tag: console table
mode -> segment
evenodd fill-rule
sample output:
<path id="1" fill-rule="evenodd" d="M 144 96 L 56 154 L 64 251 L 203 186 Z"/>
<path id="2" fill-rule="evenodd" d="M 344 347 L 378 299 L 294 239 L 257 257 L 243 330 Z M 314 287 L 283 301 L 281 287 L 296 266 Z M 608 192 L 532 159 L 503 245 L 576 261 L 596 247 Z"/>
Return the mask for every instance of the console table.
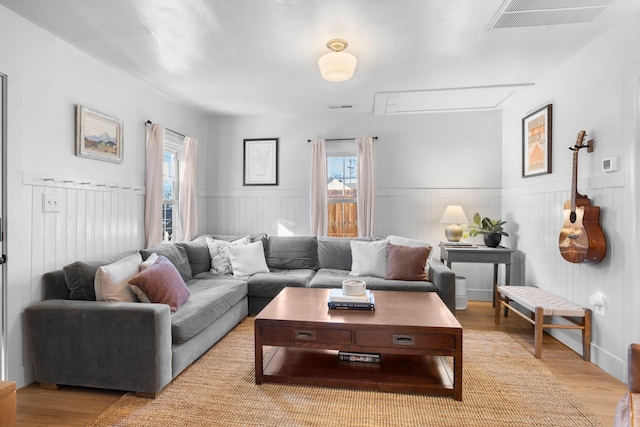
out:
<path id="1" fill-rule="evenodd" d="M 453 247 L 440 245 L 440 253 L 441 261 L 451 268 L 452 262 L 473 263 L 494 263 L 493 286 L 493 294 L 492 301 L 495 306 L 496 287 L 498 279 L 498 264 L 505 264 L 505 285 L 510 285 L 511 255 L 515 250 L 499 246 L 495 248 L 485 246 L 469 247 Z"/>

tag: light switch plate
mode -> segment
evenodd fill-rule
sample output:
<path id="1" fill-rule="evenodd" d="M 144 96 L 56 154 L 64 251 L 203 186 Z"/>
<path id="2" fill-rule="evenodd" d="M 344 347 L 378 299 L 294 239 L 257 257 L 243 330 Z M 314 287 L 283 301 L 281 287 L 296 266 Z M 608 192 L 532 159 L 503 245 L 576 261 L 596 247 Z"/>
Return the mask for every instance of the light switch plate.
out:
<path id="1" fill-rule="evenodd" d="M 43 212 L 47 213 L 52 212 L 60 212 L 60 198 L 58 194 L 43 194 Z"/>

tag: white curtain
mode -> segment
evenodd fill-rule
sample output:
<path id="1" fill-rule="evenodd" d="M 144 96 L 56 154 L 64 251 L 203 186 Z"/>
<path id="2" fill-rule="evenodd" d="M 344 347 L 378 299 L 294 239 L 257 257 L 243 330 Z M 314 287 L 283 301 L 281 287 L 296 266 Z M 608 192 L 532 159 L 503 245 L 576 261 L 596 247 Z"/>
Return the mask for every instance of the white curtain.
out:
<path id="1" fill-rule="evenodd" d="M 197 236 L 197 207 L 196 202 L 197 196 L 196 192 L 197 180 L 197 139 L 186 137 L 184 139 L 181 158 L 179 185 L 179 213 L 182 232 L 182 240 L 189 241 Z"/>
<path id="2" fill-rule="evenodd" d="M 325 139 L 315 139 L 311 142 L 312 150 L 312 155 L 310 185 L 310 204 L 311 226 L 311 234 L 318 236 L 326 236 L 327 232 L 327 165 L 325 143 Z"/>
<path id="3" fill-rule="evenodd" d="M 357 200 L 357 210 L 358 232 L 359 237 L 374 237 L 374 142 L 372 137 L 366 137 L 364 138 L 356 138 L 357 152 L 357 177 L 358 181 Z"/>
<path id="4" fill-rule="evenodd" d="M 146 179 L 145 214 L 145 225 L 146 244 L 147 248 L 161 246 L 163 241 L 162 234 L 163 229 L 162 224 L 163 184 L 162 179 L 163 155 L 164 127 L 158 124 L 152 124 L 149 129 L 147 135 L 147 156 Z"/>

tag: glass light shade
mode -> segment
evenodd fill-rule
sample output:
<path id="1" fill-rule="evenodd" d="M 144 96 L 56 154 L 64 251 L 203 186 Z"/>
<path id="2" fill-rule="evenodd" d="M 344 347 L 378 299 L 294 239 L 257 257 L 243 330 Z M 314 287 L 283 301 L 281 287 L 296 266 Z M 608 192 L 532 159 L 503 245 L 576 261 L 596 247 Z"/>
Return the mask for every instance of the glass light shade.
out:
<path id="1" fill-rule="evenodd" d="M 467 218 L 461 206 L 459 205 L 448 205 L 440 220 L 440 223 L 457 224 L 467 224 L 468 222 Z"/>
<path id="2" fill-rule="evenodd" d="M 318 64 L 322 77 L 327 80 L 336 82 L 348 80 L 352 77 L 357 63 L 356 57 L 351 54 L 344 52 L 331 52 L 319 57 Z"/>

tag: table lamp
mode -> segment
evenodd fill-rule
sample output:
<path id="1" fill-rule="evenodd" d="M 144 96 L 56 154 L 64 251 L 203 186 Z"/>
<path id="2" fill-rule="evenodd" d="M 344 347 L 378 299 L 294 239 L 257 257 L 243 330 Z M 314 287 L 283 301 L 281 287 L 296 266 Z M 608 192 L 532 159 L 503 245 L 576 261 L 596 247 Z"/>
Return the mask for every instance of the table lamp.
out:
<path id="1" fill-rule="evenodd" d="M 451 224 L 445 228 L 445 235 L 448 241 L 456 242 L 460 241 L 463 235 L 463 229 L 459 224 L 467 224 L 468 221 L 462 208 L 460 205 L 449 205 L 445 210 L 439 222 Z"/>

